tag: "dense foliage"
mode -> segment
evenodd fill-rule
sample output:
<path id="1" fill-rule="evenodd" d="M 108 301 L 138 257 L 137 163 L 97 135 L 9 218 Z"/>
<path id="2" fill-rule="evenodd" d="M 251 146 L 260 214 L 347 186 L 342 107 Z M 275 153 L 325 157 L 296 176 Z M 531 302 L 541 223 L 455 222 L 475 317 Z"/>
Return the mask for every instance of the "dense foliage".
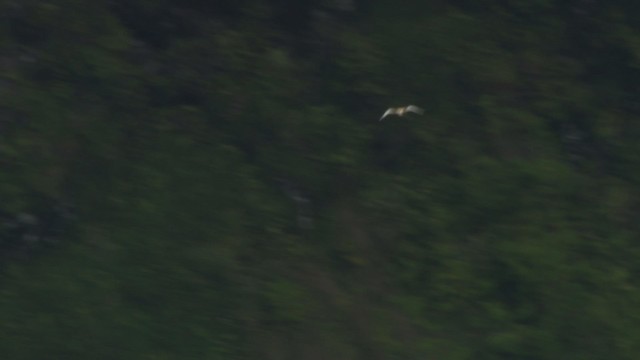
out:
<path id="1" fill-rule="evenodd" d="M 406 0 L 402 1 L 148 0 L 0 0 L 0 355 L 14 359 L 640 359 L 640 122 L 640 6 L 630 1 L 568 0 L 468 1 Z M 387 107 L 414 103 L 426 109 L 426 115 L 376 121 Z"/>

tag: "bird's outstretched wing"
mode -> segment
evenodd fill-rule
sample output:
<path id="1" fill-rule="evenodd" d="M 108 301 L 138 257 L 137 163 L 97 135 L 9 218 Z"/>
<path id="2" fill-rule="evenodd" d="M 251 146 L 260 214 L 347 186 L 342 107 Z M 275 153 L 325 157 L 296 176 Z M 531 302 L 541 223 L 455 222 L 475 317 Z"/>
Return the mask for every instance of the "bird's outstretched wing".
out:
<path id="1" fill-rule="evenodd" d="M 411 112 L 422 115 L 423 113 L 424 115 L 424 110 L 421 108 L 414 105 L 410 105 L 406 107 L 406 111 Z"/>
<path id="2" fill-rule="evenodd" d="M 390 108 L 386 110 L 386 111 L 379 120 L 380 121 L 390 114 L 393 113 L 394 108 Z"/>

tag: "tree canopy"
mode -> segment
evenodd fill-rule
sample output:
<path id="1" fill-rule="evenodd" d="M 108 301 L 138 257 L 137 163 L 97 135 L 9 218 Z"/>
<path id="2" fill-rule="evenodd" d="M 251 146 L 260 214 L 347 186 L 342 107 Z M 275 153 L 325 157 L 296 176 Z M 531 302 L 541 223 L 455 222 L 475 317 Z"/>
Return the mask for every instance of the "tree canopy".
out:
<path id="1" fill-rule="evenodd" d="M 6 359 L 482 359 L 639 359 L 640 351 L 640 212 L 640 5 L 630 1 L 562 0 L 511 1 L 355 0 L 296 1 L 0 0 L 0 334 L 0 352 Z M 425 108 L 425 115 L 377 120 L 387 107 L 412 104 Z"/>

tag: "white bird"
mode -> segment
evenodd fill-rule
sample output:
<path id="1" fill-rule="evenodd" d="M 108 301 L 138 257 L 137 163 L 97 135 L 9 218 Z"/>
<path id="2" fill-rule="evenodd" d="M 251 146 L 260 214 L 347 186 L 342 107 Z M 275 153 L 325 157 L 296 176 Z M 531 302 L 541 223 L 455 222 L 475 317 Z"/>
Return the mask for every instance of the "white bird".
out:
<path id="1" fill-rule="evenodd" d="M 379 121 L 382 121 L 386 116 L 390 115 L 394 115 L 403 116 L 408 112 L 412 112 L 421 115 L 424 113 L 424 110 L 414 105 L 409 105 L 405 107 L 403 107 L 391 108 L 387 109 L 385 113 L 382 116 Z"/>

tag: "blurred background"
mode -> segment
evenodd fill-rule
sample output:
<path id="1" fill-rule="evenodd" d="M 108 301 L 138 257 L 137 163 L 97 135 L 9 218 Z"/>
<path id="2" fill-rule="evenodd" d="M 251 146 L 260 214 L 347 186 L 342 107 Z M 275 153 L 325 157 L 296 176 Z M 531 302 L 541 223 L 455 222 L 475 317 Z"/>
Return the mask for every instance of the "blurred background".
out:
<path id="1" fill-rule="evenodd" d="M 640 2 L 616 0 L 401 0 L 182 0 L 0 0 L 0 353 L 4 359 L 432 359 L 451 360 L 474 359 L 640 359 L 640 39 Z M 425 115 L 378 119 L 388 107 L 412 104 L 425 108 Z"/>

